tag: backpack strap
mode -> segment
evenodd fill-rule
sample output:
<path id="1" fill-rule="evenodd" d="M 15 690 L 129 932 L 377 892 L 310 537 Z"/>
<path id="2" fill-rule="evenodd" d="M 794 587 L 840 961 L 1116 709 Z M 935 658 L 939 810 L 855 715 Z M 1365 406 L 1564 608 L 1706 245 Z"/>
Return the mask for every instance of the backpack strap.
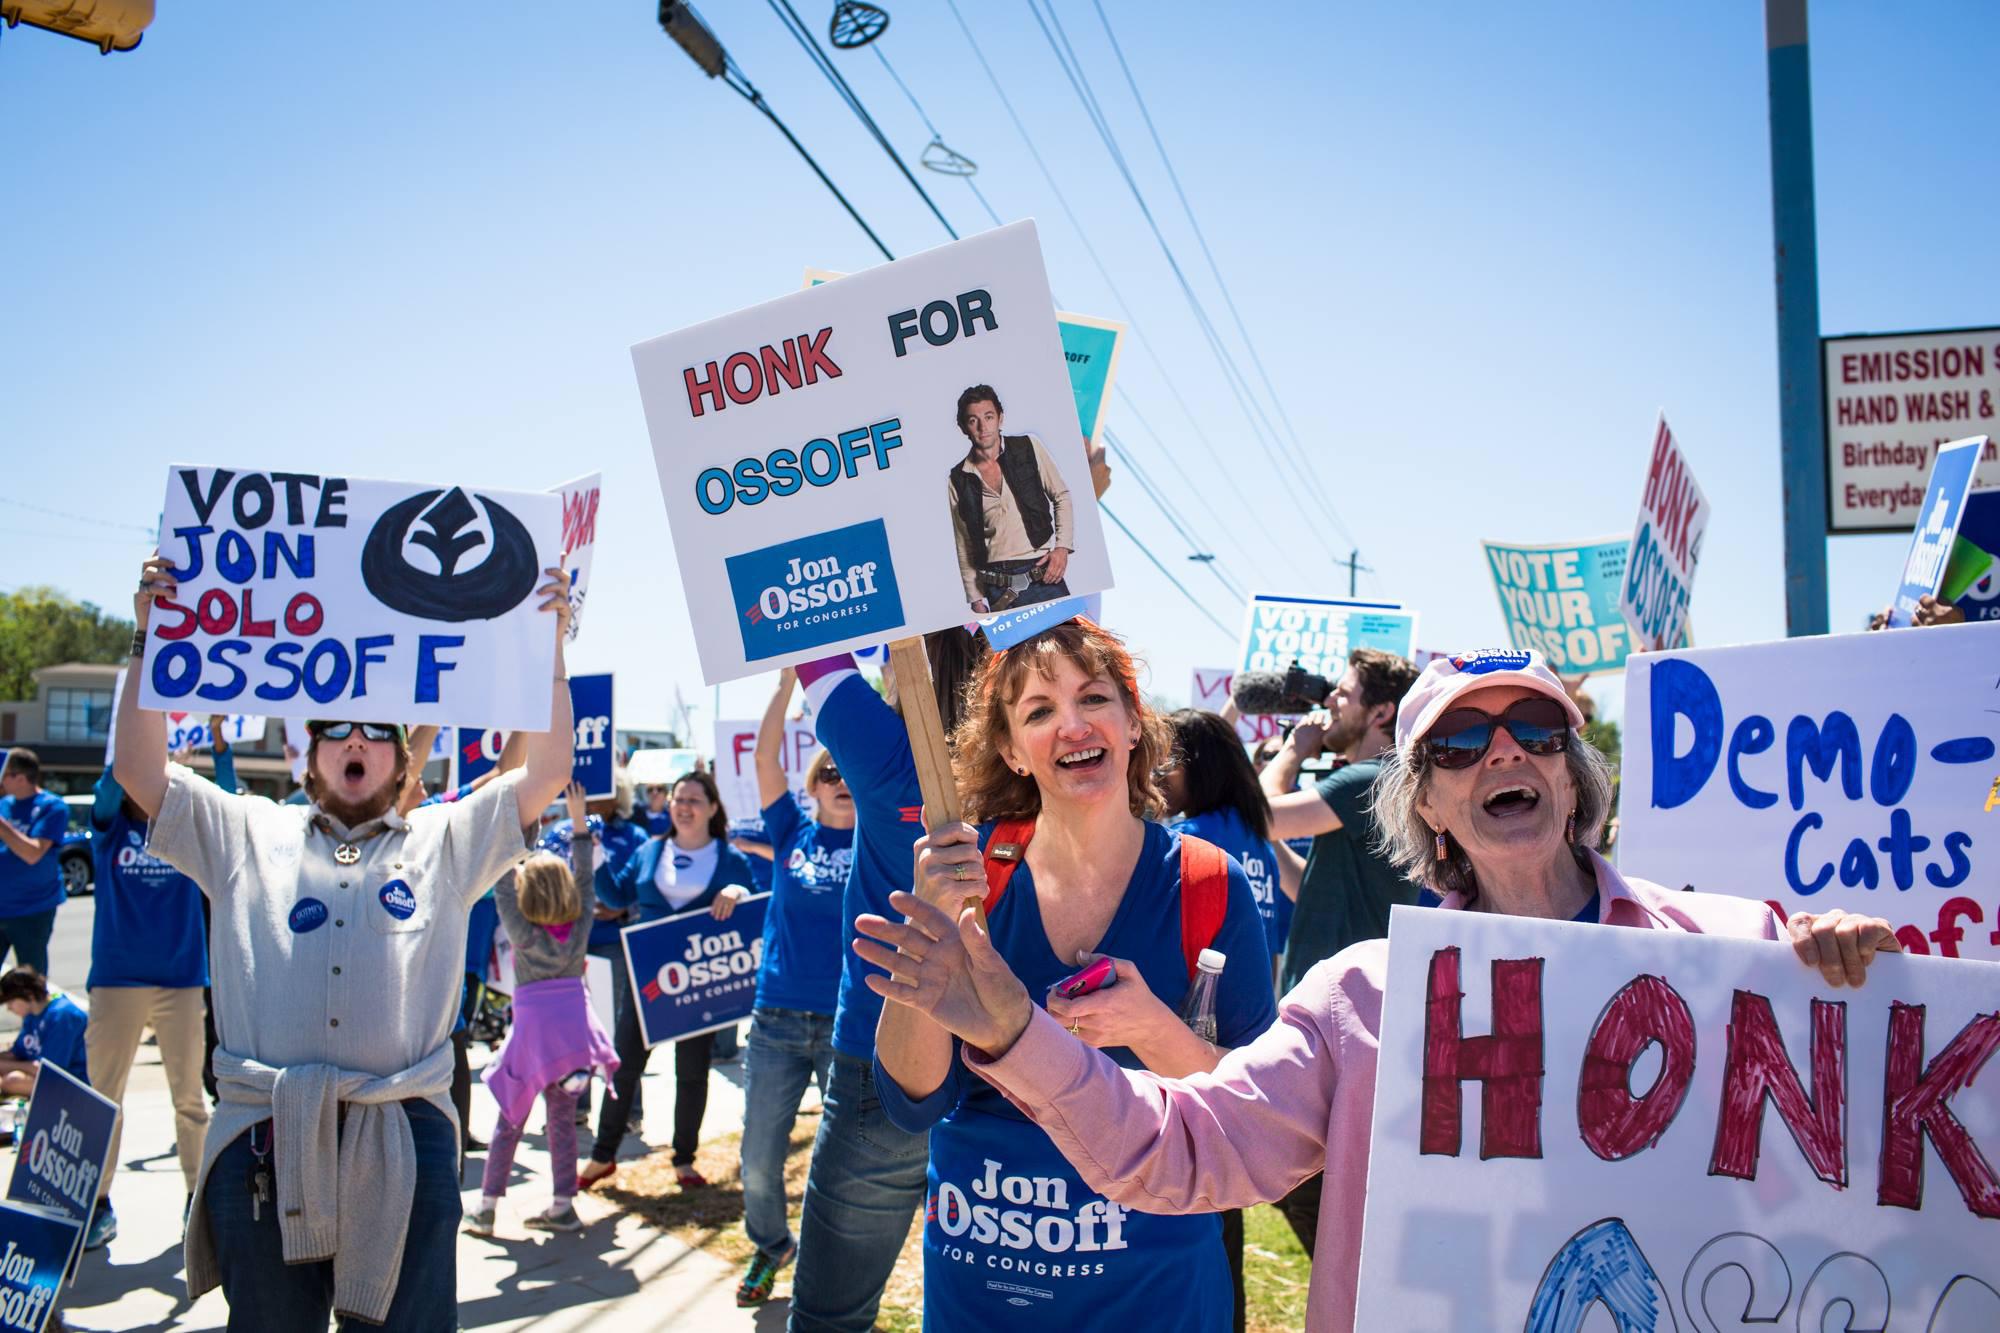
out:
<path id="1" fill-rule="evenodd" d="M 989 919 L 1003 896 L 1014 871 L 1024 858 L 1027 847 L 1035 833 L 1036 819 L 1003 820 L 995 825 L 986 844 L 984 866 L 988 889 L 984 904 L 984 910 Z"/>
<path id="2" fill-rule="evenodd" d="M 1181 891 L 1180 895 L 1182 948 L 1190 981 L 1198 971 L 1198 955 L 1213 943 L 1226 919 L 1228 906 L 1228 857 L 1220 848 L 1200 838 L 1183 834 L 1181 840 Z"/>

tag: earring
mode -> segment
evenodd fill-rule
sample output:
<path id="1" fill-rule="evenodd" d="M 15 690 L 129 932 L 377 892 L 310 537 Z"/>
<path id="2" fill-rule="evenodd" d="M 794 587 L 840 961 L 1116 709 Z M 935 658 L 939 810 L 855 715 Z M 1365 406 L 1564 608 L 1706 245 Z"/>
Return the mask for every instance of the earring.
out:
<path id="1" fill-rule="evenodd" d="M 1446 862 L 1449 858 L 1446 835 L 1444 831 L 1440 830 L 1436 832 L 1435 843 L 1435 860 L 1441 863 Z"/>
<path id="2" fill-rule="evenodd" d="M 1565 829 L 1565 837 L 1567 843 L 1574 845 L 1576 840 L 1576 814 L 1574 809 L 1568 817 Z"/>

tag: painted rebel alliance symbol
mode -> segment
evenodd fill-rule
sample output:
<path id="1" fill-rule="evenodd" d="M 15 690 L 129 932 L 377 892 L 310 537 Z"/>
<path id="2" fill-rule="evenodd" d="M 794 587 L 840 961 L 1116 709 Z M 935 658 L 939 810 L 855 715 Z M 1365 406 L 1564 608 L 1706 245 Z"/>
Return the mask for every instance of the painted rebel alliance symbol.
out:
<path id="1" fill-rule="evenodd" d="M 469 497 L 460 487 L 448 491 L 428 490 L 388 508 L 370 531 L 361 555 L 361 574 L 368 591 L 389 608 L 426 620 L 456 622 L 496 618 L 514 609 L 533 592 L 538 570 L 534 539 L 516 516 L 488 496 Z M 407 559 L 405 543 L 428 550 L 436 557 L 437 572 L 418 568 Z M 476 527 L 482 507 L 490 529 L 490 538 Z M 467 558 L 484 547 L 484 557 L 468 564 Z"/>

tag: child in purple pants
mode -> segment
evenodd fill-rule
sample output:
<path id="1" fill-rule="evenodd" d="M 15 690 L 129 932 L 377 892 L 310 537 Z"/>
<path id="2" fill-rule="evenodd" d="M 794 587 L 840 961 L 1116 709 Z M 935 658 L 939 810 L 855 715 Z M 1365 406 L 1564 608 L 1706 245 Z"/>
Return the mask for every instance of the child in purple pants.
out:
<path id="1" fill-rule="evenodd" d="M 483 1079 L 501 1108 L 484 1167 L 481 1204 L 466 1219 L 467 1232 L 492 1235 L 499 1201 L 506 1192 L 517 1146 L 537 1094 L 543 1097 L 553 1174 L 553 1201 L 548 1211 L 527 1218 L 529 1229 L 572 1232 L 582 1227 L 572 1203 L 576 1188 L 575 1104 L 593 1069 L 608 1081 L 619 1065 L 612 1044 L 590 1006 L 584 980 L 590 929 L 594 913 L 594 839 L 589 830 L 582 787 L 572 782 L 568 794 L 573 831 L 570 867 L 548 852 L 535 853 L 495 889 L 495 901 L 514 954 L 516 977 L 511 1031 L 505 1049 Z"/>

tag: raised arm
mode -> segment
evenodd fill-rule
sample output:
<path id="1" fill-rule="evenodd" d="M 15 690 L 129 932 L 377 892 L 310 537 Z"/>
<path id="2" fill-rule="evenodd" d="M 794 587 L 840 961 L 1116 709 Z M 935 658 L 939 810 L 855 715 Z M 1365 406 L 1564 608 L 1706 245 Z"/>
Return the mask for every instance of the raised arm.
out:
<path id="1" fill-rule="evenodd" d="M 173 596 L 178 590 L 171 563 L 155 555 L 144 562 L 134 605 L 136 627 L 127 675 L 114 724 L 116 731 L 116 751 L 113 774 L 124 791 L 150 818 L 158 813 L 168 787 L 166 731 L 164 714 L 138 706 L 143 677 L 145 636 L 154 600 Z"/>
<path id="2" fill-rule="evenodd" d="M 564 655 L 564 647 L 571 610 L 568 575 L 559 568 L 545 570 L 550 580 L 537 591 L 545 598 L 540 609 L 553 614 L 555 643 L 550 730 L 529 734 L 522 738 L 522 765 L 525 771 L 516 791 L 520 822 L 524 828 L 537 824 L 542 810 L 562 792 L 571 779 L 574 753 L 574 723 Z"/>
<path id="3" fill-rule="evenodd" d="M 213 778 L 215 785 L 224 792 L 234 795 L 239 791 L 233 749 L 223 734 L 226 718 L 221 715 L 211 716 Z"/>
<path id="4" fill-rule="evenodd" d="M 788 784 L 781 758 L 785 729 L 785 712 L 795 688 L 796 674 L 794 667 L 786 667 L 780 672 L 778 682 L 760 723 L 754 751 L 754 760 L 759 789 L 760 806 L 767 806 L 787 792 Z"/>

